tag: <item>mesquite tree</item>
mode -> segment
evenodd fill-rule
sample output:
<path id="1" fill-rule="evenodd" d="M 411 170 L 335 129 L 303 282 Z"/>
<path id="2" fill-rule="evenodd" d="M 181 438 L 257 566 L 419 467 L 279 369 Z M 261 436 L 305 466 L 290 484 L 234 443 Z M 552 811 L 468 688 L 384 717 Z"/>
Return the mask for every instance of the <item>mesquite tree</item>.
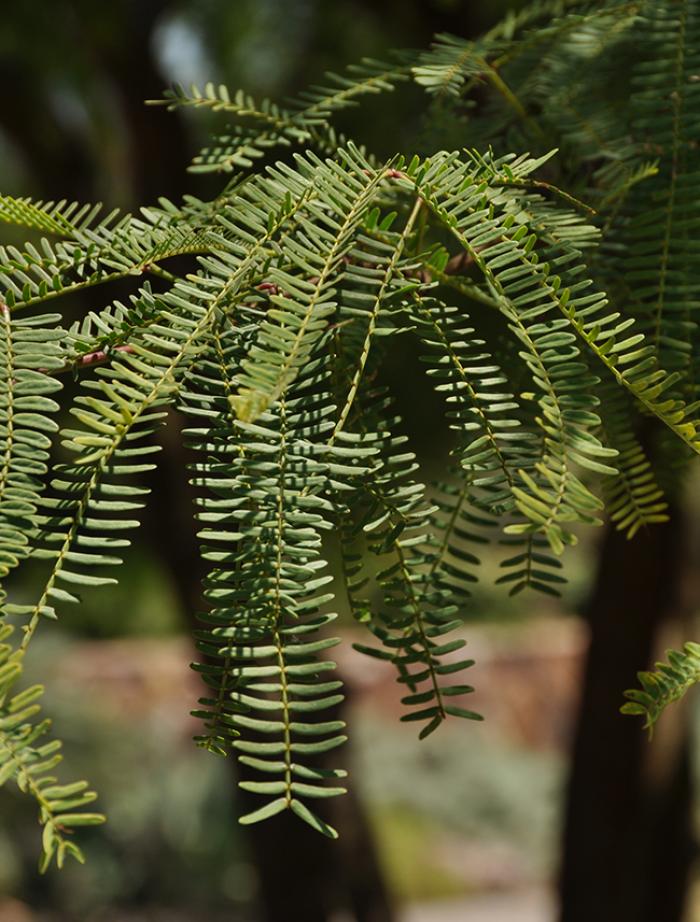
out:
<path id="1" fill-rule="evenodd" d="M 29 229 L 31 241 L 0 249 L 0 520 L 0 569 L 3 579 L 33 559 L 45 568 L 29 603 L 4 594 L 0 655 L 0 783 L 12 781 L 37 804 L 43 830 L 42 867 L 82 855 L 71 834 L 78 826 L 101 822 L 86 782 L 58 782 L 59 745 L 40 713 L 41 686 L 22 687 L 23 664 L 36 632 L 85 591 L 111 584 L 147 494 L 140 477 L 158 464 L 154 435 L 174 407 L 190 420 L 184 435 L 197 460 L 181 474 L 197 488 L 205 607 L 195 636 L 206 693 L 195 712 L 203 721 L 197 744 L 217 754 L 237 753 L 244 788 L 260 801 L 240 822 L 252 824 L 289 810 L 324 835 L 336 836 L 315 802 L 344 792 L 342 767 L 328 767 L 325 754 L 344 743 L 344 724 L 333 715 L 343 693 L 330 658 L 334 598 L 341 593 L 369 636 L 357 649 L 395 665 L 407 719 L 426 737 L 448 719 L 480 719 L 469 707 L 462 638 L 455 638 L 479 563 L 474 549 L 489 539 L 503 550 L 501 578 L 512 590 L 555 593 L 563 578 L 561 556 L 583 526 L 599 525 L 605 514 L 628 537 L 667 519 L 664 485 L 672 491 L 700 444 L 694 365 L 696 347 L 694 245 L 699 2 L 545 2 L 507 19 L 476 43 L 442 35 L 427 53 L 397 53 L 386 63 L 366 61 L 283 106 L 218 87 L 172 89 L 160 103 L 220 112 L 232 122 L 196 158 L 191 169 L 222 175 L 221 192 L 211 200 L 158 201 L 135 214 L 103 214 L 99 206 L 0 197 L 1 220 Z M 441 483 L 425 485 L 381 369 L 386 355 L 408 336 L 419 342 L 423 369 L 443 399 L 451 443 Z M 426 88 L 424 123 L 413 151 L 383 160 L 333 129 L 333 115 L 367 94 L 398 91 L 411 80 Z M 646 674 L 625 708 L 653 724 L 664 706 L 697 678 L 699 648 L 689 645 L 654 674 Z M 51 303 L 89 288 L 100 302 L 78 322 L 66 325 Z M 70 374 L 79 380 L 65 425 L 56 423 L 63 383 Z M 336 541 L 343 573 L 328 575 L 322 544 Z M 110 302 L 108 282 L 134 279 L 131 299 Z M 405 388 L 419 369 L 405 368 Z"/>

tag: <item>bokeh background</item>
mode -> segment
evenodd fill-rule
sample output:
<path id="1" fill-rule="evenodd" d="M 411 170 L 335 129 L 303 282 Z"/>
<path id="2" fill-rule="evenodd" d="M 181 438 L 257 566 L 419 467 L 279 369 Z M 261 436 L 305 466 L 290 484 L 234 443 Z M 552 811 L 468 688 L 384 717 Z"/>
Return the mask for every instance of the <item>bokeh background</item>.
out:
<path id="1" fill-rule="evenodd" d="M 650 658 L 692 633 L 698 601 L 696 514 L 700 506 L 693 483 L 674 525 L 629 546 L 605 530 L 586 536 L 568 558 L 569 582 L 561 600 L 511 599 L 489 583 L 497 565 L 485 551 L 485 577 L 464 617 L 473 656 L 474 707 L 486 716 L 484 724 L 449 726 L 421 745 L 410 726 L 398 725 L 398 695 L 391 670 L 342 646 L 339 663 L 348 688 L 353 794 L 343 815 L 341 843 L 318 842 L 289 823 L 247 833 L 234 821 L 239 808 L 232 766 L 193 747 L 194 721 L 187 715 L 198 694 L 197 678 L 190 670 L 189 618 L 199 604 L 199 566 L 176 417 L 164 439 L 164 466 L 117 589 L 89 596 L 37 639 L 31 669 L 48 685 L 57 734 L 66 740 L 67 770 L 94 783 L 110 821 L 87 838 L 88 865 L 40 878 L 36 872 L 37 826 L 31 807 L 4 791 L 0 811 L 0 922 L 87 920 L 234 920 L 238 922 L 550 922 L 557 918 L 559 875 L 629 877 L 629 922 L 700 920 L 694 904 L 696 716 L 689 702 L 667 717 L 653 745 L 647 745 L 636 723 L 617 714 L 622 691 Z M 97 201 L 127 209 L 167 196 L 216 194 L 217 180 L 185 172 L 212 120 L 143 106 L 169 84 L 216 81 L 279 100 L 365 56 L 382 58 L 390 48 L 425 47 L 438 31 L 474 36 L 519 4 L 513 0 L 119 0 L 105 4 L 87 0 L 3 3 L 0 25 L 0 189 L 9 194 Z M 338 126 L 379 153 L 408 150 L 422 125 L 420 90 L 409 87 L 341 114 Z M 403 393 L 419 458 L 428 479 L 446 446 L 433 396 L 413 375 Z M 407 355 L 396 354 L 388 371 L 400 386 Z M 94 295 L 64 306 L 68 314 L 95 307 Z M 344 612 L 340 631 L 349 642 L 358 631 Z"/>

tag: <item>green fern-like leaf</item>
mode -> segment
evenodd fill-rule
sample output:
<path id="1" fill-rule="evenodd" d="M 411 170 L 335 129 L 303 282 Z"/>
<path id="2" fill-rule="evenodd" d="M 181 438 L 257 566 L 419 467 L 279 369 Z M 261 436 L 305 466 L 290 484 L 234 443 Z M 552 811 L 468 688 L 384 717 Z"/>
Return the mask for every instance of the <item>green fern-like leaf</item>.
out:
<path id="1" fill-rule="evenodd" d="M 38 719 L 41 708 L 39 701 L 45 691 L 41 685 L 34 685 L 11 695 L 11 690 L 22 673 L 22 656 L 9 641 L 14 629 L 8 625 L 0 625 L 0 786 L 13 781 L 22 793 L 35 801 L 39 811 L 39 821 L 42 828 L 42 853 L 39 870 L 45 872 L 54 859 L 59 868 L 63 867 L 66 857 L 72 857 L 83 864 L 84 854 L 71 837 L 79 827 L 104 823 L 105 818 L 102 814 L 87 812 L 83 808 L 93 803 L 97 795 L 90 790 L 87 782 L 59 783 L 53 772 L 62 760 L 60 740 L 45 741 L 52 722 L 47 719 Z"/>
<path id="2" fill-rule="evenodd" d="M 623 714 L 644 716 L 646 728 L 652 733 L 655 724 L 669 705 L 683 698 L 690 688 L 700 680 L 700 645 L 688 641 L 682 651 L 667 650 L 667 663 L 656 663 L 655 671 L 637 673 L 641 688 L 625 691 L 625 697 L 629 699 L 621 708 Z"/>

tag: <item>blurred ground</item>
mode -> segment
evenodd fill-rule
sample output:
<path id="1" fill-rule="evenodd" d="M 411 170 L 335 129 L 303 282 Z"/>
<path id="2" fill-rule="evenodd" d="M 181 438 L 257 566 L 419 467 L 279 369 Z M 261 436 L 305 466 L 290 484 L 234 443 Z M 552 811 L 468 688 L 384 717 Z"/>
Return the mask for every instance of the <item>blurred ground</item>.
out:
<path id="1" fill-rule="evenodd" d="M 578 678 L 587 639 L 580 619 L 562 615 L 464 627 L 470 653 L 477 660 L 470 679 L 479 690 L 464 702 L 487 717 L 483 723 L 452 722 L 426 742 L 418 742 L 413 726 L 399 723 L 398 692 L 391 667 L 352 651 L 356 629 L 346 628 L 338 659 L 347 687 L 353 744 L 351 775 L 369 810 L 385 874 L 401 908 L 399 922 L 555 922 L 554 886 L 566 752 L 575 709 Z M 179 636 L 84 641 L 49 634 L 38 643 L 33 667 L 49 685 L 57 732 L 67 738 L 67 770 L 83 772 L 96 787 L 110 822 L 87 838 L 88 865 L 40 878 L 34 873 L 38 827 L 22 799 L 9 797 L 0 820 L 0 922 L 257 922 L 251 907 L 257 882 L 236 820 L 235 790 L 225 763 L 196 749 L 190 740 L 198 725 L 188 713 L 199 692 L 198 677 L 187 667 L 193 655 L 189 639 Z M 687 922 L 700 918 L 692 909 Z"/>
<path id="2" fill-rule="evenodd" d="M 555 871 L 558 813 L 563 780 L 563 754 L 569 735 L 585 635 L 579 619 L 546 617 L 519 624 L 472 625 L 464 632 L 476 662 L 471 679 L 479 690 L 463 702 L 486 716 L 484 723 L 453 722 L 426 742 L 418 742 L 413 726 L 399 724 L 398 690 L 391 666 L 353 652 L 350 641 L 359 635 L 349 628 L 339 649 L 339 664 L 347 685 L 354 745 L 352 778 L 367 802 L 389 884 L 405 908 L 401 922 L 550 922 L 553 918 L 550 882 Z M 206 871 L 207 888 L 217 891 L 218 899 L 206 907 L 207 921 L 232 917 L 220 904 L 227 899 L 240 922 L 250 922 L 247 907 L 256 883 L 233 817 L 232 784 L 221 761 L 195 749 L 190 740 L 198 726 L 188 713 L 199 692 L 198 677 L 187 668 L 192 654 L 190 640 L 179 636 L 86 641 L 57 636 L 38 644 L 34 664 L 50 688 L 58 732 L 66 737 L 70 762 L 97 787 L 110 822 L 87 841 L 88 866 L 36 882 L 16 853 L 17 839 L 7 821 L 21 829 L 20 849 L 34 855 L 36 827 L 20 802 L 0 824 L 0 892 L 22 894 L 24 902 L 0 903 L 0 922 L 64 922 L 87 919 L 102 922 L 193 922 L 201 917 L 201 893 L 178 894 L 179 871 Z M 121 909 L 142 892 L 155 902 L 151 909 Z M 230 855 L 223 864 L 216 852 Z"/>
<path id="3" fill-rule="evenodd" d="M 467 922 L 529 922 L 549 922 L 555 918 L 555 906 L 551 894 L 547 889 L 531 888 L 523 891 L 516 890 L 507 894 L 485 895 L 457 901 L 445 901 L 439 904 L 417 905 L 408 908 L 401 918 L 401 922 Z"/>
<path id="4" fill-rule="evenodd" d="M 549 922 L 554 919 L 554 908 L 550 894 L 545 890 L 534 889 L 502 895 L 487 895 L 456 901 L 452 900 L 408 907 L 401 915 L 399 922 L 487 922 Z M 125 915 L 111 915 L 108 922 L 193 922 L 192 917 L 175 916 L 169 910 L 164 913 L 155 910 L 147 914 L 137 913 Z M 22 904 L 14 900 L 0 905 L 0 922 L 37 922 L 38 917 Z M 332 922 L 345 922 L 340 915 Z"/>

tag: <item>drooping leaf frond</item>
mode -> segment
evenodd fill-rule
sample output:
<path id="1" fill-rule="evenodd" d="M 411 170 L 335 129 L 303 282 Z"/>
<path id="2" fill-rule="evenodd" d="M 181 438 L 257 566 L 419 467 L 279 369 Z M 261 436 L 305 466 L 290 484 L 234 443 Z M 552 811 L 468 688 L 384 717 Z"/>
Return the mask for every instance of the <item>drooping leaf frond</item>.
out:
<path id="1" fill-rule="evenodd" d="M 630 423 L 634 416 L 628 399 L 617 388 L 603 387 L 601 399 L 603 426 L 606 442 L 617 449 L 616 465 L 618 473 L 604 482 L 604 490 L 608 514 L 618 529 L 632 539 L 641 528 L 668 521 L 667 504 L 662 490 L 657 481 L 649 459 L 645 453 Z"/>
<path id="2" fill-rule="evenodd" d="M 655 671 L 637 673 L 641 688 L 625 691 L 625 697 L 629 699 L 621 708 L 622 713 L 642 716 L 646 719 L 644 726 L 651 732 L 666 707 L 685 696 L 689 689 L 700 680 L 700 644 L 687 642 L 682 651 L 667 650 L 667 662 L 657 663 Z"/>
<path id="3" fill-rule="evenodd" d="M 365 58 L 359 65 L 351 65 L 345 74 L 327 73 L 327 86 L 312 86 L 283 108 L 266 99 L 258 103 L 249 95 L 240 90 L 233 93 L 224 85 L 207 84 L 203 91 L 193 85 L 189 91 L 176 85 L 160 100 L 152 100 L 150 104 L 166 104 L 170 109 L 178 107 L 206 108 L 235 117 L 245 123 L 235 125 L 224 134 L 217 137 L 215 146 L 207 146 L 194 158 L 191 168 L 193 172 L 230 172 L 235 169 L 246 169 L 272 148 L 306 145 L 313 147 L 323 153 L 332 155 L 348 142 L 327 121 L 335 112 L 356 105 L 359 97 L 392 91 L 398 83 L 408 78 L 411 55 L 404 53 L 394 53 L 392 62 L 386 63 Z"/>
<path id="4" fill-rule="evenodd" d="M 60 319 L 59 315 L 38 315 L 31 318 L 12 318 L 8 309 L 0 300 L 0 361 L 2 368 L 0 379 L 0 579 L 4 577 L 30 552 L 36 531 L 37 509 L 48 471 L 50 436 L 59 428 L 51 416 L 60 408 L 52 396 L 61 389 L 61 384 L 52 374 L 63 365 L 63 331 L 55 325 Z"/>
<path id="5" fill-rule="evenodd" d="M 35 201 L 26 197 L 18 198 L 8 195 L 0 195 L 0 220 L 11 225 L 23 227 L 62 237 L 74 237 L 94 226 L 101 210 L 101 206 L 64 201 L 52 202 Z M 118 216 L 118 211 L 114 210 L 101 220 L 101 224 L 105 229 L 114 224 Z"/>
<path id="6" fill-rule="evenodd" d="M 243 789 L 265 796 L 266 804 L 241 820 L 252 823 L 288 808 L 323 834 L 337 835 L 305 802 L 344 792 L 327 782 L 342 778 L 345 772 L 319 767 L 317 757 L 344 742 L 342 721 L 322 718 L 322 712 L 333 708 L 342 700 L 341 683 L 327 676 L 334 664 L 318 656 L 338 642 L 326 636 L 314 637 L 336 617 L 325 610 L 333 595 L 322 590 L 331 582 L 320 554 L 321 532 L 328 529 L 329 502 L 321 493 L 329 474 L 321 449 L 323 436 L 333 425 L 323 387 L 324 371 L 317 363 L 307 364 L 285 398 L 251 424 L 239 420 L 231 404 L 233 378 L 242 352 L 237 331 L 224 335 L 216 331 L 218 362 L 208 361 L 194 370 L 184 394 L 190 412 L 205 425 L 188 433 L 201 459 L 194 467 L 194 483 L 207 491 L 200 501 L 203 555 L 212 565 L 205 586 L 205 598 L 212 608 L 201 617 L 205 628 L 197 634 L 198 650 L 208 659 L 196 667 L 202 673 L 210 692 L 195 713 L 205 721 L 205 733 L 198 738 L 200 746 L 225 754 L 232 744 L 249 779 L 240 782 Z"/>
<path id="7" fill-rule="evenodd" d="M 424 485 L 413 479 L 417 468 L 414 454 L 405 450 L 406 437 L 387 432 L 376 437 L 378 452 L 376 465 L 352 502 L 352 508 L 343 526 L 344 560 L 347 591 L 356 618 L 367 626 L 383 646 L 379 649 L 356 643 L 356 650 L 394 662 L 399 670 L 398 680 L 408 692 L 401 701 L 409 709 L 401 720 L 423 722 L 420 738 L 430 734 L 449 716 L 480 720 L 481 716 L 452 702 L 453 696 L 471 693 L 471 686 L 452 684 L 448 677 L 472 665 L 474 661 L 460 657 L 466 641 L 462 638 L 446 639 L 446 635 L 461 625 L 458 616 L 463 587 L 449 579 L 450 563 L 433 546 L 431 536 L 436 508 L 429 502 Z M 383 600 L 377 613 L 365 594 L 374 579 L 367 575 L 366 551 L 376 558 L 376 580 Z M 448 535 L 446 540 L 454 557 L 460 554 Z"/>
<path id="8" fill-rule="evenodd" d="M 694 201 L 700 178 L 700 155 L 697 150 L 697 101 L 700 97 L 696 79 L 698 42 L 700 38 L 700 12 L 695 2 L 653 4 L 648 12 L 649 22 L 637 37 L 638 58 L 632 77 L 632 130 L 643 157 L 651 144 L 654 156 L 659 158 L 657 173 L 642 186 L 635 186 L 629 197 L 629 222 L 626 228 L 627 250 L 625 261 L 626 276 L 642 326 L 661 361 L 668 369 L 686 368 L 692 364 L 692 352 L 699 340 L 694 316 L 697 294 L 694 284 L 698 258 L 690 230 L 695 218 Z"/>
<path id="9" fill-rule="evenodd" d="M 45 691 L 41 685 L 34 685 L 11 695 L 11 690 L 22 673 L 22 658 L 9 640 L 13 630 L 10 625 L 0 625 L 0 787 L 12 780 L 22 793 L 35 801 L 39 811 L 39 821 L 42 828 L 42 853 L 39 870 L 46 871 L 54 859 L 59 868 L 63 867 L 66 857 L 70 856 L 83 863 L 85 859 L 80 848 L 70 837 L 78 827 L 103 823 L 105 818 L 102 814 L 87 812 L 83 808 L 95 801 L 97 795 L 90 790 L 87 782 L 59 783 L 53 772 L 62 760 L 60 740 L 44 740 L 50 730 L 51 720 L 39 718 L 41 707 L 39 701 Z"/>
<path id="10" fill-rule="evenodd" d="M 83 226 L 67 232 L 65 238 L 52 244 L 44 237 L 38 246 L 28 242 L 22 251 L 14 246 L 0 248 L 0 284 L 7 306 L 12 310 L 22 309 L 99 284 L 130 276 L 137 276 L 150 271 L 162 261 L 179 255 L 204 253 L 208 249 L 205 235 L 185 225 L 175 228 L 153 225 L 127 215 L 115 223 L 113 214 L 94 228 Z"/>
<path id="11" fill-rule="evenodd" d="M 270 298 L 273 308 L 260 326 L 259 334 L 245 359 L 238 377 L 238 393 L 232 400 L 240 419 L 252 421 L 282 395 L 300 367 L 309 359 L 336 306 L 334 299 L 335 285 L 342 275 L 343 261 L 351 245 L 354 234 L 385 175 L 385 171 L 370 171 L 358 153 L 350 150 L 348 154 L 348 168 L 317 162 L 309 179 L 320 201 L 309 201 L 310 219 L 300 215 L 300 234 L 287 245 L 287 256 L 295 270 L 301 270 L 308 275 L 304 280 L 287 269 L 271 268 L 268 281 L 274 291 Z M 316 238 L 314 246 L 307 246 L 305 237 L 310 240 Z"/>

